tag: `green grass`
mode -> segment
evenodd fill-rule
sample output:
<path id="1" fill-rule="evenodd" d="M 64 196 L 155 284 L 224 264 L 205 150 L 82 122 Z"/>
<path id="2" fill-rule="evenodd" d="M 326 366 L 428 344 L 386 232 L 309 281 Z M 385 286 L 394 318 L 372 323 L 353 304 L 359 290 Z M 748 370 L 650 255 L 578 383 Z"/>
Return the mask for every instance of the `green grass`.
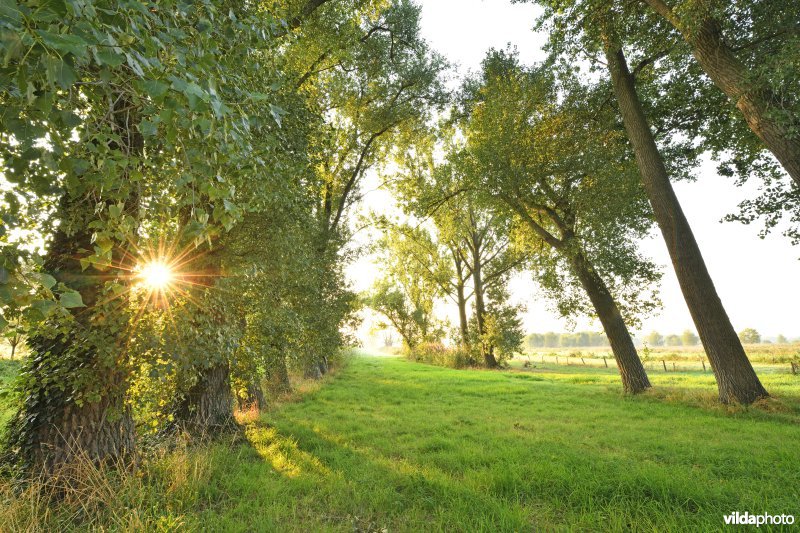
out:
<path id="1" fill-rule="evenodd" d="M 764 383 L 777 398 L 751 408 L 726 408 L 715 405 L 713 378 L 707 374 L 687 372 L 653 376 L 656 391 L 634 398 L 624 397 L 613 370 L 572 367 L 498 372 L 447 369 L 413 363 L 399 358 L 356 357 L 325 384 L 246 423 L 244 436 L 211 446 L 191 460 L 203 462 L 203 472 L 177 490 L 174 482 L 144 485 L 162 494 L 125 503 L 142 516 L 153 516 L 149 526 L 220 531 L 398 531 L 665 530 L 697 531 L 722 528 L 723 515 L 733 511 L 800 515 L 800 465 L 797 444 L 800 440 L 800 378 L 785 374 L 765 374 Z"/>

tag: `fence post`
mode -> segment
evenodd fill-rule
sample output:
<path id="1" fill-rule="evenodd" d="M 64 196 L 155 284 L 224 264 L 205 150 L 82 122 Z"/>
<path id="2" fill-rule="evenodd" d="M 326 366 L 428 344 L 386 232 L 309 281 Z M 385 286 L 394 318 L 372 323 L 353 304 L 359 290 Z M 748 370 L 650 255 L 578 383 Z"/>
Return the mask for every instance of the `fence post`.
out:
<path id="1" fill-rule="evenodd" d="M 584 366 L 586 365 L 585 361 L 583 357 L 581 357 L 581 360 Z"/>
<path id="2" fill-rule="evenodd" d="M 797 367 L 798 365 L 794 362 L 792 360 L 791 364 L 791 368 L 792 374 L 797 375 Z"/>
<path id="3" fill-rule="evenodd" d="M 665 372 L 667 372 L 667 367 L 665 361 L 666 360 L 662 360 L 662 364 Z"/>
<path id="4" fill-rule="evenodd" d="M 555 356 L 556 360 L 556 363 L 558 366 L 559 362 L 558 356 Z"/>
<path id="5" fill-rule="evenodd" d="M 673 371 L 676 371 L 676 363 L 674 362 L 672 363 L 673 369 Z"/>
<path id="6" fill-rule="evenodd" d="M 701 362 L 703 367 L 703 372 L 707 371 L 706 370 L 706 368 L 704 359 L 701 358 Z"/>

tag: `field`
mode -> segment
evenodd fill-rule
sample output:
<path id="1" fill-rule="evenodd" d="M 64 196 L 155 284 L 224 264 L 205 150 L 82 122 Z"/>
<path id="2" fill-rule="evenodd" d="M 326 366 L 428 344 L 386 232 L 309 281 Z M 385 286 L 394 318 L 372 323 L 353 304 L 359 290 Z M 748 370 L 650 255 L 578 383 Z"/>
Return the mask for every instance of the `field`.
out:
<path id="1" fill-rule="evenodd" d="M 800 437 L 800 377 L 785 373 L 765 373 L 762 380 L 775 397 L 751 408 L 728 408 L 716 405 L 712 375 L 699 372 L 653 373 L 654 391 L 636 398 L 624 398 L 613 369 L 548 365 L 509 371 L 453 370 L 414 363 L 398 358 L 360 355 L 323 383 L 257 415 L 240 414 L 243 432 L 217 444 L 175 451 L 145 464 L 140 473 L 116 482 L 125 486 L 100 492 L 90 523 L 80 522 L 81 503 L 77 497 L 44 517 L 32 518 L 37 505 L 3 490 L 0 518 L 7 527 L 22 527 L 34 522 L 45 529 L 63 528 L 68 524 L 126 530 L 137 529 L 239 531 L 519 531 L 565 529 L 594 530 L 705 530 L 722 528 L 723 515 L 736 511 L 800 514 L 800 464 L 796 450 Z"/>
<path id="2" fill-rule="evenodd" d="M 531 348 L 511 362 L 511 367 L 519 367 L 526 362 L 532 364 L 556 364 L 560 365 L 605 367 L 614 365 L 612 353 L 609 347 L 577 347 L 573 348 L 559 347 L 557 348 Z M 638 347 L 639 354 L 647 370 L 653 372 L 663 372 L 666 365 L 666 372 L 677 370 L 711 372 L 711 368 L 701 346 L 687 347 Z M 800 343 L 790 344 L 756 344 L 744 346 L 749 359 L 759 374 L 772 373 L 791 372 L 791 362 L 800 363 Z"/>

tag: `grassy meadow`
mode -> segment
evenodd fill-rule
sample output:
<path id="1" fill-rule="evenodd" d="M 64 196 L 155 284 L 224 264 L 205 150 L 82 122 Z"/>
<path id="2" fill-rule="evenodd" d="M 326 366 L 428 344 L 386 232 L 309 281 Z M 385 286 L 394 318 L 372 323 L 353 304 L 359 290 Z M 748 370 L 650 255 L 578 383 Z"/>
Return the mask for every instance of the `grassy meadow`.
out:
<path id="1" fill-rule="evenodd" d="M 800 514 L 800 463 L 796 446 L 800 439 L 800 376 L 774 372 L 762 376 L 774 398 L 750 408 L 717 406 L 712 376 L 701 372 L 653 373 L 654 391 L 635 398 L 623 397 L 614 369 L 548 365 L 501 371 L 455 370 L 413 363 L 396 357 L 355 356 L 335 374 L 259 414 L 239 413 L 242 431 L 212 445 L 186 445 L 157 453 L 132 474 L 96 475 L 51 509 L 29 492 L 18 493 L 6 483 L 0 489 L 0 521 L 10 530 L 88 529 L 130 531 L 392 531 L 671 530 L 696 531 L 722 528 L 723 515 L 736 511 Z M 3 388 L 14 364 L 2 361 Z"/>

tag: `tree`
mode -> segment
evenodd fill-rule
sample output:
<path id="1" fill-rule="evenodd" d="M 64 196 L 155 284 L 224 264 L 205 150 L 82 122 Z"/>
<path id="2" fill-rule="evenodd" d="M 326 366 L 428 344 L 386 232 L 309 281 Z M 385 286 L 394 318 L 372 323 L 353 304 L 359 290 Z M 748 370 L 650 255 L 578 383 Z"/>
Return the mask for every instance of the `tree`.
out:
<path id="1" fill-rule="evenodd" d="M 551 348 L 559 346 L 559 335 L 553 332 L 548 332 L 544 334 L 544 346 Z"/>
<path id="2" fill-rule="evenodd" d="M 678 31 L 689 45 L 695 59 L 720 90 L 725 93 L 742 115 L 750 128 L 774 155 L 798 187 L 800 187 L 800 135 L 796 132 L 800 123 L 796 93 L 789 88 L 796 75 L 772 57 L 776 55 L 790 61 L 798 38 L 787 28 L 798 23 L 795 7 L 785 2 L 693 2 L 690 9 L 672 8 L 665 0 L 642 0 Z"/>
<path id="3" fill-rule="evenodd" d="M 687 329 L 683 332 L 681 336 L 682 344 L 685 346 L 695 346 L 699 343 L 699 339 L 693 331 Z"/>
<path id="4" fill-rule="evenodd" d="M 633 72 L 629 69 L 620 35 L 629 35 L 628 29 L 638 36 L 641 26 L 632 25 L 625 13 L 613 10 L 608 6 L 577 0 L 570 3 L 571 9 L 565 10 L 561 3 L 541 1 L 546 8 L 543 20 L 550 20 L 558 30 L 551 35 L 554 49 L 574 57 L 578 49 L 602 50 L 606 68 L 611 78 L 615 97 L 638 164 L 643 183 L 672 260 L 680 286 L 717 379 L 720 400 L 724 403 L 735 401 L 748 404 L 767 395 L 744 352 L 714 286 L 688 222 L 682 211 L 669 179 L 668 161 L 657 144 L 646 115 L 645 104 L 639 95 L 648 90 L 646 83 L 636 86 Z M 658 59 L 659 55 L 643 58 L 641 65 L 645 67 Z M 646 101 L 647 109 L 658 108 L 657 103 Z M 667 123 L 663 132 L 668 132 L 673 128 Z M 670 146 L 669 139 L 661 143 Z"/>
<path id="5" fill-rule="evenodd" d="M 402 172 L 395 187 L 407 213 L 412 216 L 432 220 L 441 246 L 452 259 L 451 280 L 445 291 L 458 305 L 462 343 L 477 348 L 486 367 L 493 368 L 499 366 L 486 326 L 491 307 L 505 315 L 510 310 L 504 304 L 506 287 L 510 274 L 522 264 L 523 258 L 511 244 L 511 219 L 501 213 L 490 211 L 473 196 L 463 191 L 459 194 L 442 194 L 452 185 L 462 179 L 460 166 L 446 162 L 438 163 L 433 153 L 441 146 L 454 147 L 454 132 L 446 127 L 438 131 L 440 146 L 431 141 L 431 136 L 421 138 L 398 155 Z M 467 301 L 474 297 L 473 320 L 467 320 Z M 470 294 L 464 293 L 468 283 L 472 285 Z M 507 319 L 499 323 L 510 324 Z"/>
<path id="6" fill-rule="evenodd" d="M 663 160 L 646 119 L 620 44 L 612 34 L 608 34 L 604 45 L 605 55 L 622 117 L 637 160 L 642 178 L 673 263 L 684 296 L 717 378 L 721 401 L 725 403 L 736 401 L 747 404 L 767 395 L 744 352 L 715 288 L 691 229 L 672 188 Z"/>
<path id="7" fill-rule="evenodd" d="M 776 343 L 779 344 L 787 344 L 788 342 L 787 338 L 784 335 L 780 334 L 777 336 Z"/>
<path id="8" fill-rule="evenodd" d="M 669 334 L 664 340 L 664 344 L 667 346 L 675 347 L 676 346 L 681 346 L 682 344 L 682 340 L 680 336 L 673 334 Z"/>
<path id="9" fill-rule="evenodd" d="M 384 160 L 394 145 L 419 131 L 424 124 L 430 108 L 439 104 L 443 96 L 439 75 L 445 64 L 419 36 L 419 8 L 407 0 L 389 2 L 366 2 L 353 13 L 351 9 L 325 10 L 325 14 L 298 28 L 299 45 L 293 46 L 287 60 L 296 76 L 295 89 L 309 95 L 314 113 L 322 119 L 308 136 L 308 147 L 313 173 L 312 186 L 317 195 L 315 209 L 318 254 L 321 262 L 333 265 L 344 259 L 340 253 L 349 242 L 348 213 L 361 197 L 360 185 L 365 174 Z M 327 301 L 324 288 L 337 286 L 328 279 L 337 275 L 333 266 L 317 282 L 322 301 Z M 319 363 L 311 360 L 310 364 L 315 367 Z"/>
<path id="10" fill-rule="evenodd" d="M 516 218 L 520 225 L 520 237 L 532 257 L 528 262 L 538 273 L 538 280 L 553 296 L 563 314 L 590 310 L 601 321 L 614 351 L 625 390 L 634 393 L 649 388 L 649 382 L 623 319 L 624 310 L 629 319 L 653 307 L 656 298 L 640 298 L 642 291 L 658 277 L 652 265 L 637 254 L 634 243 L 636 236 L 648 232 L 650 215 L 636 180 L 635 170 L 625 155 L 624 139 L 606 129 L 608 117 L 592 107 L 596 94 L 565 72 L 559 80 L 560 98 L 556 98 L 556 84 L 550 69 L 545 66 L 529 70 L 521 68 L 513 55 L 493 52 L 485 60 L 482 78 L 466 86 L 468 108 L 465 132 L 468 142 L 460 158 L 465 162 L 470 185 L 484 195 L 486 202 Z M 628 309 L 622 309 L 614 293 L 627 293 Z M 583 290 L 590 303 L 578 293 L 564 290 L 577 284 Z"/>
<path id="11" fill-rule="evenodd" d="M 752 328 L 747 328 L 737 333 L 740 339 L 743 344 L 758 344 L 762 342 L 761 336 L 758 331 Z"/>
<path id="12" fill-rule="evenodd" d="M 651 331 L 653 332 L 649 333 L 645 339 L 646 343 L 651 346 L 664 346 L 664 338 L 661 334 L 656 331 Z"/>
<path id="13" fill-rule="evenodd" d="M 42 6 L 23 5 L 10 11 L 3 47 L 8 67 L 3 72 L 3 102 L 8 112 L 3 119 L 2 157 L 5 175 L 15 186 L 5 199 L 18 213 L 40 218 L 38 228 L 47 230 L 47 251 L 40 263 L 40 292 L 50 304 L 40 304 L 40 324 L 29 335 L 32 354 L 23 373 L 24 401 L 9 430 L 9 444 L 22 464 L 50 471 L 84 453 L 94 460 L 119 459 L 134 452 L 133 424 L 126 398 L 131 369 L 125 347 L 130 318 L 125 302 L 129 301 L 130 271 L 141 259 L 138 247 L 145 229 L 170 212 L 195 205 L 190 217 L 196 240 L 210 239 L 235 220 L 236 205 L 231 201 L 232 188 L 221 176 L 242 163 L 242 156 L 252 152 L 239 115 L 221 96 L 236 91 L 240 100 L 250 100 L 249 77 L 256 69 L 242 57 L 248 43 L 257 48 L 269 42 L 261 38 L 264 21 L 248 8 L 230 4 L 236 15 L 210 24 L 217 7 L 207 4 L 188 7 L 167 2 L 150 11 L 133 4 L 115 5 L 106 10 L 69 8 L 58 2 Z M 4 247 L 4 269 L 20 272 L 18 245 Z M 46 209 L 30 214 L 20 207 L 18 197 L 37 199 L 27 207 Z M 195 199 L 199 188 L 205 188 L 212 203 L 196 206 Z M 51 288 L 61 293 L 60 306 L 54 304 Z"/>
<path id="14" fill-rule="evenodd" d="M 416 287 L 404 288 L 394 286 L 389 282 L 384 280 L 378 282 L 372 292 L 365 298 L 365 303 L 388 320 L 388 324 L 395 329 L 402 338 L 406 349 L 412 352 L 420 343 L 438 340 L 441 331 L 436 328 L 432 314 L 433 299 L 423 291 L 419 291 Z"/>

